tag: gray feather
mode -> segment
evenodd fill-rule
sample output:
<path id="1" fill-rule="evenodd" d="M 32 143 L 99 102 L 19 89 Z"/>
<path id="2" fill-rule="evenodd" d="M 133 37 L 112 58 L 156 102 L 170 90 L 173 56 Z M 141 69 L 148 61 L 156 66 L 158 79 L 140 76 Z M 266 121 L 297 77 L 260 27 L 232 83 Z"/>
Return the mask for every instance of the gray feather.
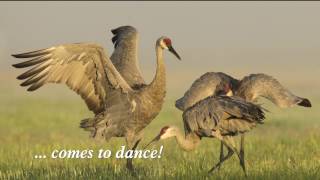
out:
<path id="1" fill-rule="evenodd" d="M 81 43 L 67 44 L 36 51 L 20 54 L 13 55 L 14 57 L 21 58 L 34 58 L 34 59 L 13 65 L 15 68 L 23 68 L 31 66 L 35 66 L 17 77 L 19 80 L 28 79 L 21 84 L 21 86 L 31 86 L 26 90 L 33 91 L 48 83 L 65 83 L 70 88 L 80 95 L 85 101 L 89 109 L 96 113 L 98 113 L 104 110 L 108 91 L 120 88 L 124 94 L 132 90 L 127 83 L 116 69 L 109 58 L 106 55 L 102 47 L 96 44 Z"/>
<path id="2" fill-rule="evenodd" d="M 206 129 L 215 130 L 220 129 L 220 125 L 226 127 L 226 121 L 231 121 L 236 120 L 238 121 L 227 124 L 233 128 L 227 129 L 224 130 L 231 134 L 234 133 L 244 132 L 243 127 L 248 130 L 248 127 L 252 127 L 251 123 L 255 124 L 262 123 L 265 118 L 263 110 L 261 107 L 252 103 L 244 101 L 243 99 L 231 97 L 223 96 L 215 97 L 217 96 L 210 96 L 198 102 L 184 111 L 183 115 L 183 119 L 187 133 L 200 131 L 198 130 L 202 129 Z M 239 124 L 239 123 L 243 125 L 236 127 L 235 125 Z M 234 128 L 237 131 L 233 131 Z"/>
<path id="3" fill-rule="evenodd" d="M 275 104 L 276 105 L 282 108 L 286 108 L 291 107 L 300 103 L 304 101 L 305 98 L 301 98 L 295 95 L 290 91 L 283 86 L 274 78 L 268 75 L 264 74 L 252 74 L 250 75 L 245 77 L 241 80 L 240 85 L 238 89 L 235 94 L 237 96 L 242 97 L 248 101 L 255 102 L 259 97 L 263 97 L 269 100 Z M 308 99 L 309 103 L 304 103 L 307 105 L 305 106 L 311 105 L 310 101 Z"/>
<path id="4" fill-rule="evenodd" d="M 237 80 L 226 74 L 221 72 L 209 72 L 204 74 L 193 83 L 189 89 L 185 93 L 183 97 L 177 100 L 175 106 L 179 109 L 183 111 L 197 102 L 209 96 L 215 95 L 215 93 L 223 88 L 227 84 L 231 85 L 232 89 L 237 87 L 238 85 L 238 80 Z"/>
<path id="5" fill-rule="evenodd" d="M 139 63 L 137 57 L 137 53 L 138 33 L 137 31 L 134 27 L 130 26 L 121 26 L 111 31 L 115 35 L 112 39 L 113 44 L 114 42 L 115 48 L 115 49 L 113 53 L 110 58 L 116 68 L 123 77 L 131 87 L 134 87 L 138 85 L 145 84 L 145 82 L 142 76 L 142 74 L 139 68 Z"/>

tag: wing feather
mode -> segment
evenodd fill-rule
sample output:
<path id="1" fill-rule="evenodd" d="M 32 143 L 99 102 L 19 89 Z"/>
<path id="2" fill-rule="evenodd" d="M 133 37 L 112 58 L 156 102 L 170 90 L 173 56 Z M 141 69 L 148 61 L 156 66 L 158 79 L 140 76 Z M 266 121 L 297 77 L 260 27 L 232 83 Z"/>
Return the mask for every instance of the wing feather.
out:
<path id="1" fill-rule="evenodd" d="M 221 123 L 225 125 L 224 121 L 228 120 L 232 121 L 233 119 L 238 121 L 231 124 L 246 123 L 262 123 L 265 117 L 264 114 L 263 109 L 259 106 L 249 102 L 247 102 L 239 98 L 230 97 L 226 96 L 210 96 L 198 102 L 184 111 L 183 115 L 183 119 L 186 129 L 185 129 L 188 133 L 192 132 L 196 132 L 202 130 L 213 130 L 218 129 Z M 249 125 L 243 125 L 245 128 L 249 127 Z"/>
<path id="2" fill-rule="evenodd" d="M 236 88 L 238 82 L 239 81 L 226 74 L 221 72 L 207 72 L 197 79 L 185 93 L 183 97 L 177 100 L 175 106 L 182 111 L 193 105 L 197 102 L 210 96 L 215 95 L 215 93 L 225 87 L 226 84 L 231 85 L 231 88 Z"/>
<path id="3" fill-rule="evenodd" d="M 137 31 L 134 27 L 130 26 L 121 26 L 111 31 L 114 35 L 115 36 L 111 39 L 114 44 L 115 49 L 111 57 L 110 58 L 113 63 L 119 72 L 132 88 L 138 85 L 145 84 L 145 83 L 138 65 L 139 65 L 137 55 L 138 32 Z"/>
<path id="4" fill-rule="evenodd" d="M 107 97 L 108 91 L 112 89 L 121 89 L 124 94 L 132 90 L 116 69 L 106 54 L 101 46 L 95 44 L 83 43 L 78 43 L 76 44 L 67 44 L 31 52 L 13 55 L 15 58 L 35 58 L 30 60 L 13 65 L 14 67 L 19 68 L 32 67 L 31 69 L 21 74 L 17 78 L 25 81 L 21 83 L 21 86 L 30 86 L 27 91 L 33 91 L 48 83 L 64 83 L 71 89 L 80 95 L 86 103 L 89 109 L 96 113 L 101 112 L 104 108 Z"/>
<path id="5" fill-rule="evenodd" d="M 256 101 L 259 97 L 263 97 L 269 100 L 278 106 L 282 108 L 293 107 L 295 104 L 307 107 L 311 107 L 311 103 L 308 99 L 299 97 L 295 95 L 290 91 L 283 86 L 279 81 L 272 77 L 268 75 L 264 74 L 250 74 L 242 79 L 239 84 L 238 90 L 237 90 L 235 95 L 243 98 L 247 100 L 252 102 Z"/>

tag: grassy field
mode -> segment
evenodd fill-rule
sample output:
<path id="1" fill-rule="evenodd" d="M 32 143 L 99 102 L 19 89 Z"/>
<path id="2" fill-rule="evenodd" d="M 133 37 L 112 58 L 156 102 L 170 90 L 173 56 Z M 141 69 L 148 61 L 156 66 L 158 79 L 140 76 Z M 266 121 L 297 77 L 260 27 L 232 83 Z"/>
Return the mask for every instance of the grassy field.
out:
<path id="1" fill-rule="evenodd" d="M 88 137 L 88 133 L 78 128 L 80 119 L 92 116 L 79 97 L 70 92 L 60 94 L 53 92 L 44 94 L 48 89 L 32 94 L 22 93 L 8 90 L 4 87 L 0 97 L 1 101 L 0 106 L 0 179 L 128 179 L 132 178 L 147 179 L 245 179 L 237 158 L 233 157 L 224 164 L 221 169 L 210 176 L 205 173 L 217 162 L 219 154 L 219 142 L 214 139 L 204 139 L 198 149 L 192 152 L 182 152 L 173 140 L 159 143 L 152 148 L 158 149 L 160 145 L 164 144 L 164 150 L 160 159 L 135 159 L 136 177 L 125 171 L 125 159 L 117 159 L 113 157 L 109 159 L 53 159 L 49 158 L 43 159 L 35 159 L 33 155 L 42 154 L 49 156 L 54 149 L 92 149 L 96 150 L 100 148 L 116 150 L 125 143 L 123 139 L 113 139 L 108 143 L 98 144 L 91 141 Z M 313 109 L 306 109 L 298 107 L 282 110 L 276 108 L 269 103 L 265 105 L 271 112 L 267 114 L 267 119 L 264 125 L 259 126 L 247 135 L 245 148 L 248 173 L 248 179 L 320 179 L 320 130 L 319 113 L 320 97 L 315 97 L 310 99 L 313 103 Z M 173 107 L 174 98 L 167 98 L 166 104 L 160 114 L 146 129 L 142 145 L 155 136 L 162 126 L 172 124 L 182 127 L 181 113 Z M 62 92 L 67 92 L 66 87 Z"/>

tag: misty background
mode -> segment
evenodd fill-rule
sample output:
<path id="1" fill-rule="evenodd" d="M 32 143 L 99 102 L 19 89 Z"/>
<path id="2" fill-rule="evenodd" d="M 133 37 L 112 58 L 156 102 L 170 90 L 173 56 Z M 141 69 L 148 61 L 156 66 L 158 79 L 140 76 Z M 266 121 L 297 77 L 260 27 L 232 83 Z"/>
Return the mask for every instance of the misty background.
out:
<path id="1" fill-rule="evenodd" d="M 147 82 L 151 81 L 155 73 L 155 41 L 164 34 L 172 39 L 173 45 L 182 58 L 181 62 L 168 52 L 164 52 L 167 69 L 167 96 L 175 98 L 182 95 L 195 79 L 206 72 L 211 71 L 222 71 L 235 77 L 240 78 L 251 73 L 261 72 L 274 76 L 285 86 L 296 94 L 307 97 L 320 95 L 319 77 L 320 57 L 320 2 L 0 2 L 0 79 L 2 86 L 8 90 L 9 94 L 18 94 L 25 95 L 30 94 L 18 86 L 20 82 L 14 78 L 24 70 L 15 69 L 10 65 L 20 61 L 13 58 L 9 54 L 25 52 L 49 47 L 65 43 L 84 42 L 97 42 L 106 48 L 110 56 L 113 50 L 111 29 L 124 25 L 132 25 L 138 29 L 140 37 L 138 54 L 141 70 Z M 73 94 L 72 90 L 67 92 L 65 86 L 57 87 L 50 85 L 40 89 L 39 93 L 48 93 L 57 88 L 56 94 Z M 32 93 L 34 97 L 38 93 Z"/>

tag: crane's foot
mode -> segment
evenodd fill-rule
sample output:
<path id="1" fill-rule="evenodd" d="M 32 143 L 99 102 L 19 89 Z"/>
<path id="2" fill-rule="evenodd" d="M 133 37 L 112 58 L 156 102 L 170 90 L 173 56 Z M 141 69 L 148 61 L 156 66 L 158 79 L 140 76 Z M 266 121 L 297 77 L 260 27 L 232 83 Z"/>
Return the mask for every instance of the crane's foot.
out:
<path id="1" fill-rule="evenodd" d="M 126 165 L 127 170 L 132 171 L 134 170 L 133 165 L 129 165 L 131 164 L 127 165 L 129 164 Z"/>
<path id="2" fill-rule="evenodd" d="M 132 171 L 134 171 L 134 168 L 132 163 L 132 159 L 127 159 L 127 163 L 126 166 L 127 170 Z"/>
<path id="3" fill-rule="evenodd" d="M 241 159 L 240 162 L 240 164 L 246 177 L 248 177 L 245 165 L 244 159 Z"/>
<path id="4" fill-rule="evenodd" d="M 216 169 L 220 169 L 221 165 L 220 161 L 218 164 L 217 164 L 208 171 L 208 174 L 210 174 L 216 170 Z"/>
<path id="5" fill-rule="evenodd" d="M 138 177 L 138 173 L 137 172 L 133 166 L 132 161 L 132 159 L 127 159 L 127 162 L 126 167 L 131 176 L 135 177 L 134 178 Z"/>

